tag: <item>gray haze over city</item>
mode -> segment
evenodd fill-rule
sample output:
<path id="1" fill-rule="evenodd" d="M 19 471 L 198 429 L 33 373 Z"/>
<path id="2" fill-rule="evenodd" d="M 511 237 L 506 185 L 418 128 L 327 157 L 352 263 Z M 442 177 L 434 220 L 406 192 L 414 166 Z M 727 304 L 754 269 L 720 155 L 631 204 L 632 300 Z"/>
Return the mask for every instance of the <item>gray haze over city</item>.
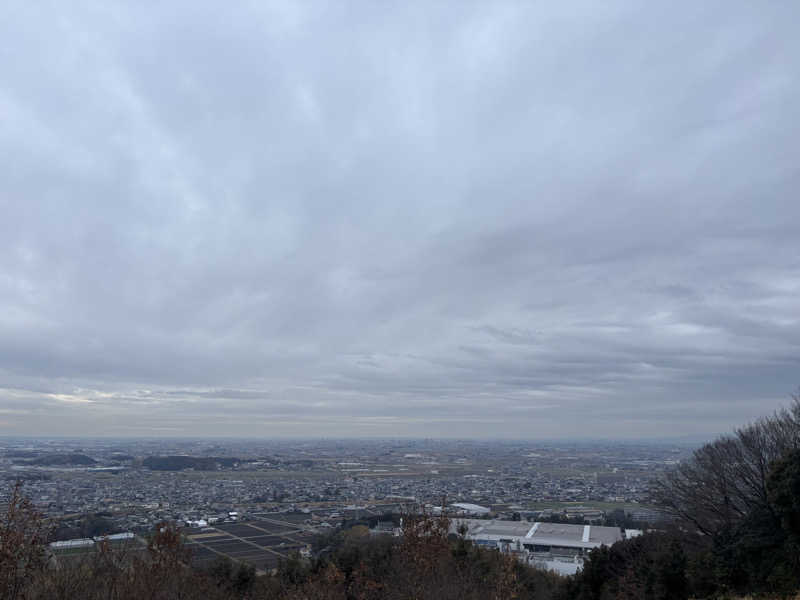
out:
<path id="1" fill-rule="evenodd" d="M 0 435 L 555 438 L 711 437 L 786 404 L 800 382 L 800 170 L 799 4 L 794 2 L 566 3 L 241 3 L 225 6 L 202 3 L 37 3 L 9 1 L 0 11 Z"/>

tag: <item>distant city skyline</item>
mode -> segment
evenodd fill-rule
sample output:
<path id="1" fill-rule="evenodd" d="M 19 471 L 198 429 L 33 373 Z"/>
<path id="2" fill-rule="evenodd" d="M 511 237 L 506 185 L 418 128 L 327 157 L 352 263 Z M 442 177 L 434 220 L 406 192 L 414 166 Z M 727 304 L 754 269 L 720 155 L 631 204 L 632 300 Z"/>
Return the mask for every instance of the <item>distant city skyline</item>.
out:
<path id="1" fill-rule="evenodd" d="M 453 2 L 403 4 L 284 2 L 224 6 L 188 2 L 45 5 L 11 1 L 0 7 L 0 253 L 0 436 L 365 437 L 564 439 L 710 438 L 784 406 L 800 385 L 800 135 L 798 3 L 715 2 L 666 4 Z"/>

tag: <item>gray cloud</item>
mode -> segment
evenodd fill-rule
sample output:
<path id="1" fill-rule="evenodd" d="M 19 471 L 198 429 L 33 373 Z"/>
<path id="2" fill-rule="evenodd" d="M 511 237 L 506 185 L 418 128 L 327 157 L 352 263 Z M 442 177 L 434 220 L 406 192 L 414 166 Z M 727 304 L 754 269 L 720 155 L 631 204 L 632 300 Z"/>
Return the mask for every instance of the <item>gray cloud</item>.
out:
<path id="1" fill-rule="evenodd" d="M 800 349 L 800 205 L 797 200 L 800 105 L 795 3 L 688 3 L 659 7 L 632 2 L 598 4 L 414 3 L 390 9 L 376 4 L 256 3 L 220 8 L 200 3 L 44 5 L 11 1 L 0 8 L 0 404 L 0 434 L 436 435 L 529 437 L 712 434 L 778 407 L 797 386 Z"/>

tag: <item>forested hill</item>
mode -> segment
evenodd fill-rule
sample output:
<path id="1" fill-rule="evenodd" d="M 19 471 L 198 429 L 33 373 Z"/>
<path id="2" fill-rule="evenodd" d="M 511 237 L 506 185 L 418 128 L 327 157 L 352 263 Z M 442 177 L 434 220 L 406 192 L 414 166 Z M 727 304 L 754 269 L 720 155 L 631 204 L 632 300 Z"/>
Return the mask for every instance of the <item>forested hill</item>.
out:
<path id="1" fill-rule="evenodd" d="M 746 597 L 795 598 L 800 590 L 800 397 L 796 397 L 791 407 L 756 421 L 697 449 L 689 460 L 684 461 L 658 483 L 655 491 L 661 506 L 675 515 L 675 526 L 671 530 L 655 532 L 593 551 L 579 574 L 569 580 L 563 594 L 563 599 L 600 600 L 607 598 L 650 598 L 657 600 Z"/>
<path id="2" fill-rule="evenodd" d="M 32 459 L 28 464 L 40 466 L 67 466 L 71 465 L 78 466 L 90 466 L 97 462 L 90 457 L 79 453 L 72 453 L 70 454 L 49 454 Z"/>

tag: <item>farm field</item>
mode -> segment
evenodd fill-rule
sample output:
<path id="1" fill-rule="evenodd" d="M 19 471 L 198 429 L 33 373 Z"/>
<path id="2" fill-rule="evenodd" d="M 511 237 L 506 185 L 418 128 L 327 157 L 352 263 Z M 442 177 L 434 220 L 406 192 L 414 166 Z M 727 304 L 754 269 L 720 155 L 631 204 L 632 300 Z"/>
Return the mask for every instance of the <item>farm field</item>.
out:
<path id="1" fill-rule="evenodd" d="M 304 539 L 308 536 L 307 532 L 290 523 L 272 522 L 258 520 L 253 522 L 220 524 L 195 533 L 184 532 L 187 548 L 191 552 L 193 563 L 199 566 L 206 566 L 222 555 L 234 561 L 253 565 L 258 571 L 265 572 L 277 567 L 280 560 L 287 558 L 291 552 L 298 551 L 306 545 Z M 300 539 L 292 536 L 299 535 Z"/>

